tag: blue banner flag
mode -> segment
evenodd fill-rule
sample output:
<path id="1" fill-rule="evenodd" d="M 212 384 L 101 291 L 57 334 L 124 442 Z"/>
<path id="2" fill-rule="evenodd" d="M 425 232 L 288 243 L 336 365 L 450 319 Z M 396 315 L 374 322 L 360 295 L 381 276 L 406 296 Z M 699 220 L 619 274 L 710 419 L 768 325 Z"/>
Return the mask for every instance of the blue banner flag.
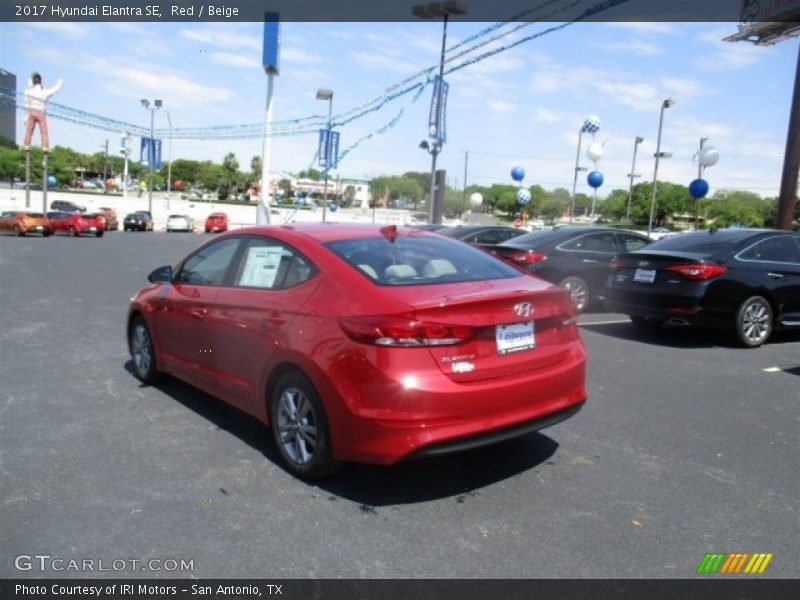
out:
<path id="1" fill-rule="evenodd" d="M 449 89 L 449 84 L 443 80 L 437 75 L 434 80 L 433 93 L 431 103 L 429 118 L 429 136 L 441 143 L 446 143 L 446 106 L 447 96 Z"/>

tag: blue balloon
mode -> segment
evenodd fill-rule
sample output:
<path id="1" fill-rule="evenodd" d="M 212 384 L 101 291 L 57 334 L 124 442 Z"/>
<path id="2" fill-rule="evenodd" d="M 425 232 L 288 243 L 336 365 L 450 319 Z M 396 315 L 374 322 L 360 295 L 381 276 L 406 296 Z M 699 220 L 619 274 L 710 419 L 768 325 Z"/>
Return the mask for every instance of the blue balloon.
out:
<path id="1" fill-rule="evenodd" d="M 522 167 L 516 166 L 511 171 L 511 176 L 514 181 L 520 182 L 524 179 L 525 175 L 525 171 Z"/>
<path id="2" fill-rule="evenodd" d="M 336 203 L 332 203 L 328 206 L 328 210 L 335 213 L 338 209 L 338 207 Z"/>
<path id="3" fill-rule="evenodd" d="M 604 177 L 602 173 L 598 171 L 593 171 L 588 174 L 587 179 L 589 186 L 595 189 L 599 188 L 604 183 Z"/>
<path id="4" fill-rule="evenodd" d="M 692 198 L 697 199 L 704 198 L 707 194 L 709 190 L 709 185 L 707 181 L 703 179 L 695 179 L 690 183 L 688 187 L 689 193 Z"/>
<path id="5" fill-rule="evenodd" d="M 47 177 L 47 183 L 48 187 L 54 187 L 57 185 L 57 181 L 55 177 L 51 175 Z"/>

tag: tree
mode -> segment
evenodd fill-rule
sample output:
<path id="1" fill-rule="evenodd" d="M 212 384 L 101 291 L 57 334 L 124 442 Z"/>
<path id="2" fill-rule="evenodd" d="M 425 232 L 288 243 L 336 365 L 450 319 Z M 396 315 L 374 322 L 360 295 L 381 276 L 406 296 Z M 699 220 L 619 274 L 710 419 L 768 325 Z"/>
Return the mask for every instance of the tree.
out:
<path id="1" fill-rule="evenodd" d="M 250 168 L 252 176 L 255 180 L 259 180 L 261 178 L 262 170 L 262 161 L 260 156 L 252 156 L 250 163 Z"/>
<path id="2" fill-rule="evenodd" d="M 15 177 L 22 177 L 24 173 L 24 158 L 22 152 L 18 150 L 4 147 L 0 147 L 0 180 L 7 180 L 13 183 Z"/>
<path id="3" fill-rule="evenodd" d="M 714 226 L 722 228 L 730 226 L 761 227 L 765 225 L 765 209 L 768 204 L 755 193 L 743 191 L 728 191 L 722 190 L 715 193 L 711 200 L 707 200 L 702 203 L 701 207 L 708 220 L 713 222 Z"/>
<path id="4" fill-rule="evenodd" d="M 225 155 L 223 161 L 222 166 L 225 173 L 228 177 L 229 181 L 233 181 L 239 169 L 239 163 L 234 153 L 230 152 Z"/>
<path id="5" fill-rule="evenodd" d="M 302 179 L 304 178 L 313 180 L 314 181 L 319 181 L 322 173 L 318 170 L 313 168 L 309 168 L 309 169 L 301 171 L 297 174 L 297 178 Z"/>

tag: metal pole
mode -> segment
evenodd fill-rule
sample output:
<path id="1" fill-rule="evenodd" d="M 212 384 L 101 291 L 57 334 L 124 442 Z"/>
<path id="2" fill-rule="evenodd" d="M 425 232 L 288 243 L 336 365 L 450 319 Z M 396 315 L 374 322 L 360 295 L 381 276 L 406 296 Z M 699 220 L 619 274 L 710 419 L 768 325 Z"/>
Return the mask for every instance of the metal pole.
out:
<path id="1" fill-rule="evenodd" d="M 575 166 L 574 179 L 569 212 L 569 224 L 572 224 L 574 209 L 578 174 L 581 169 L 579 165 L 581 147 L 582 143 L 583 126 L 579 130 L 579 138 Z"/>
<path id="2" fill-rule="evenodd" d="M 793 96 L 790 113 L 784 162 L 781 183 L 776 221 L 776 229 L 791 230 L 794 213 L 797 208 L 798 173 L 800 169 L 800 47 L 798 53 L 798 61 L 796 69 Z"/>
<path id="3" fill-rule="evenodd" d="M 25 152 L 25 203 L 26 209 L 30 208 L 30 149 L 26 149 Z"/>
<path id="4" fill-rule="evenodd" d="M 432 157 L 429 216 L 429 223 L 434 223 L 434 217 L 437 213 L 434 211 L 435 193 L 435 177 L 437 156 L 441 148 L 441 144 L 437 141 L 441 139 L 441 128 L 443 112 L 442 103 L 442 93 L 444 85 L 444 69 L 447 29 L 449 14 L 445 13 L 443 17 L 443 29 L 439 69 L 439 86 L 437 92 L 437 113 L 435 117 L 437 126 L 437 139 L 432 146 L 431 153 Z"/>
<path id="5" fill-rule="evenodd" d="M 332 94 L 329 99 L 329 108 L 327 126 L 328 131 L 327 136 L 327 142 L 325 148 L 326 154 L 329 155 L 325 157 L 325 174 L 323 200 L 322 223 L 326 222 L 326 213 L 328 197 L 328 183 L 331 155 L 330 157 L 331 137 L 332 100 Z"/>
<path id="6" fill-rule="evenodd" d="M 149 173 L 148 210 L 152 217 L 152 209 L 153 173 L 153 164 L 155 156 L 154 137 L 154 114 L 155 108 L 150 108 L 151 116 L 150 130 L 149 153 L 148 159 Z"/>
<path id="7" fill-rule="evenodd" d="M 43 194 L 42 199 L 43 205 L 43 213 L 46 213 L 47 202 L 48 180 L 48 160 L 49 152 L 44 152 L 43 157 L 43 179 L 42 186 Z"/>
<path id="8" fill-rule="evenodd" d="M 462 211 L 463 213 L 466 209 L 467 205 L 467 196 L 466 198 L 467 190 L 467 184 L 468 162 L 468 149 L 465 153 L 464 178 L 463 183 Z"/>
<path id="9" fill-rule="evenodd" d="M 108 164 L 108 146 L 109 140 L 106 138 L 104 146 L 105 150 L 104 161 L 104 178 L 103 182 L 104 194 L 106 191 L 106 182 L 108 178 L 107 170 Z"/>
<path id="10" fill-rule="evenodd" d="M 270 130 L 272 119 L 272 112 L 273 104 L 272 102 L 274 73 L 268 72 L 268 80 L 265 115 L 264 135 L 262 142 L 262 162 L 261 185 L 259 204 L 257 210 L 256 221 L 257 225 L 270 224 L 269 183 L 269 172 L 271 165 L 271 146 L 272 138 Z"/>
<path id="11" fill-rule="evenodd" d="M 124 163 L 123 186 L 123 200 L 127 201 L 128 181 L 128 161 L 129 157 L 128 154 L 129 152 L 127 136 L 127 131 L 125 134 Z"/>
<path id="12" fill-rule="evenodd" d="M 170 210 L 170 205 L 172 184 L 171 175 L 171 158 L 172 136 L 172 130 L 171 117 L 169 112 L 167 109 L 166 113 L 168 121 L 169 127 L 169 138 L 168 161 L 167 193 L 167 207 L 168 213 Z"/>
<path id="13" fill-rule="evenodd" d="M 626 218 L 627 223 L 630 224 L 630 214 L 632 198 L 632 193 L 633 183 L 636 176 L 635 169 L 638 146 L 643 140 L 641 137 L 637 136 L 635 139 L 634 150 L 633 155 L 631 172 L 629 175 L 630 181 L 629 188 L 629 192 L 627 201 Z"/>
<path id="14" fill-rule="evenodd" d="M 700 159 L 700 154 L 708 138 L 704 137 L 701 137 L 700 140 L 698 158 L 698 179 L 702 179 L 704 170 L 703 166 Z M 695 205 L 694 226 L 695 230 L 699 229 L 699 206 L 700 198 L 695 198 Z"/>
<path id="15" fill-rule="evenodd" d="M 654 216 L 654 211 L 656 198 L 657 176 L 659 164 L 662 132 L 664 112 L 666 107 L 663 103 L 660 112 L 659 125 L 657 139 L 657 146 L 655 156 L 655 162 L 653 180 L 653 185 L 651 197 L 651 202 L 648 226 L 648 236 L 652 233 L 652 224 Z"/>

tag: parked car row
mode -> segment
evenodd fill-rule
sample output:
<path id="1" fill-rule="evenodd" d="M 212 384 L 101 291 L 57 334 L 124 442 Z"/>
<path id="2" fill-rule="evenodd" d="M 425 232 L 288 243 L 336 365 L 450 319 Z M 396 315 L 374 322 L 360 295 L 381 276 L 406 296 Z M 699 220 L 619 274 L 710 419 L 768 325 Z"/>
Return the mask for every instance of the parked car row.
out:
<path id="1" fill-rule="evenodd" d="M 629 315 L 635 326 L 654 329 L 664 324 L 700 326 L 725 330 L 734 334 L 739 343 L 754 348 L 766 342 L 774 329 L 800 329 L 800 234 L 782 231 L 749 229 L 710 230 L 664 236 L 658 241 L 628 230 L 597 227 L 565 227 L 554 230 L 535 231 L 495 245 L 482 245 L 483 249 L 531 274 L 568 289 L 578 311 L 584 311 L 593 300 L 603 301 L 605 309 Z M 456 232 L 470 228 L 452 228 L 435 232 L 459 238 Z M 480 247 L 476 237 L 463 237 Z"/>

